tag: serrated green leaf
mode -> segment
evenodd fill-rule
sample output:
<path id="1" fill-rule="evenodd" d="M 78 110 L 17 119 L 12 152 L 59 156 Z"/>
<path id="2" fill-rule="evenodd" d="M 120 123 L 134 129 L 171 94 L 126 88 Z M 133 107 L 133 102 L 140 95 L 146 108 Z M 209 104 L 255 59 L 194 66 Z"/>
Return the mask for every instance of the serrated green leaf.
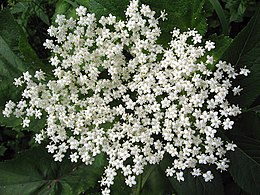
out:
<path id="1" fill-rule="evenodd" d="M 73 195 L 82 192 L 80 189 L 84 188 L 84 190 L 96 185 L 102 174 L 104 165 L 102 160 L 102 156 L 99 156 L 92 166 L 89 166 L 72 163 L 68 160 L 64 159 L 62 163 L 54 162 L 52 156 L 46 152 L 46 148 L 40 147 L 25 152 L 21 154 L 15 159 L 0 163 L 0 194 L 10 195 L 17 194 L 21 195 L 38 194 L 51 194 L 56 195 L 60 194 Z"/>
<path id="2" fill-rule="evenodd" d="M 234 103 L 238 103 L 243 107 L 250 107 L 256 99 L 260 94 L 260 38 L 259 33 L 260 35 L 260 5 L 248 24 L 237 36 L 222 57 L 222 59 L 226 60 L 234 65 L 239 68 L 246 66 L 250 69 L 251 72 L 248 77 L 242 77 L 239 81 L 235 82 L 235 85 L 240 85 L 243 89 L 240 96 L 233 98 Z"/>

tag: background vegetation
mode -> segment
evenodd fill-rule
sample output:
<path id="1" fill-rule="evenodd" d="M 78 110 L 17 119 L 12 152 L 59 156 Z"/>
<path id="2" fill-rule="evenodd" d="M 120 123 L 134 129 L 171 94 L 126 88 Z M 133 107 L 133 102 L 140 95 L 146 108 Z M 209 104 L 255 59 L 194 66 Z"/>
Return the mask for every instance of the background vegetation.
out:
<path id="1" fill-rule="evenodd" d="M 112 194 L 149 194 L 153 195 L 166 194 L 193 195 L 220 195 L 224 194 L 233 195 L 260 194 L 260 61 L 260 11 L 259 4 L 252 0 L 139 0 L 143 3 L 150 5 L 153 10 L 157 11 L 165 9 L 168 14 L 168 20 L 161 24 L 163 34 L 159 41 L 166 46 L 170 36 L 170 32 L 175 26 L 185 31 L 189 28 L 196 28 L 206 39 L 210 39 L 216 42 L 216 49 L 213 55 L 218 59 L 226 60 L 238 68 L 246 65 L 251 70 L 251 74 L 246 78 L 236 80 L 244 89 L 242 95 L 236 98 L 230 97 L 230 101 L 240 105 L 243 109 L 243 114 L 236 119 L 236 125 L 233 130 L 227 133 L 219 132 L 223 139 L 233 140 L 238 146 L 235 152 L 229 153 L 230 167 L 228 172 L 215 173 L 216 177 L 211 183 L 206 183 L 200 178 L 195 178 L 187 174 L 185 182 L 178 183 L 175 179 L 166 177 L 163 170 L 171 162 L 167 155 L 160 165 L 148 166 L 142 176 L 141 192 L 136 192 L 136 188 L 131 189 L 126 187 L 119 172 L 112 190 Z M 19 99 L 21 93 L 13 85 L 13 78 L 18 77 L 26 70 L 33 72 L 40 68 L 48 72 L 52 71 L 48 61 L 51 55 L 42 45 L 47 37 L 47 30 L 57 14 L 64 14 L 69 17 L 75 17 L 75 8 L 80 5 L 86 6 L 90 12 L 94 12 L 99 17 L 106 14 L 111 13 L 120 18 L 125 17 L 123 12 L 128 4 L 129 0 L 12 0 L 2 1 L 0 6 L 0 110 L 2 110 L 6 101 L 10 99 L 15 100 Z M 79 163 L 72 163 L 68 160 L 58 163 L 53 161 L 51 155 L 47 154 L 44 145 L 40 147 L 34 143 L 33 136 L 43 125 L 44 121 L 35 121 L 28 130 L 21 128 L 19 119 L 13 118 L 4 118 L 1 112 L 0 117 L 0 174 L 0 194 L 8 195 L 49 194 L 100 194 L 99 182 L 106 162 L 103 155 L 98 156 L 93 165 L 89 166 Z"/>

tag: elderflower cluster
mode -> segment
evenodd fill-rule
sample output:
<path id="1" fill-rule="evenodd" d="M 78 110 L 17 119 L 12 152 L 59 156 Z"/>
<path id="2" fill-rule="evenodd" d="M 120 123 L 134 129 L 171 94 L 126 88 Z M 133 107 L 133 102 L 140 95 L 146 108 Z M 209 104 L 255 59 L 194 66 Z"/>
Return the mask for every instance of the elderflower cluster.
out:
<path id="1" fill-rule="evenodd" d="M 226 130 L 231 129 L 234 123 L 231 118 L 241 113 L 240 108 L 229 103 L 226 98 L 229 93 L 236 95 L 242 90 L 239 86 L 232 88 L 232 80 L 239 75 L 247 75 L 250 71 L 244 68 L 238 73 L 231 65 L 224 61 L 216 62 L 207 52 L 215 48 L 214 42 L 210 41 L 203 42 L 202 37 L 196 30 L 191 30 L 181 33 L 179 29 L 174 29 L 169 47 L 165 49 L 157 43 L 161 32 L 159 25 L 159 20 L 164 20 L 166 15 L 163 11 L 157 19 L 155 13 L 146 5 L 139 5 L 138 0 L 132 0 L 125 12 L 126 20 L 118 20 L 115 16 L 111 15 L 97 19 L 94 14 L 88 13 L 86 8 L 81 6 L 76 9 L 78 18 L 66 19 L 64 15 L 58 15 L 55 21 L 56 25 L 49 28 L 48 33 L 53 39 L 45 41 L 44 46 L 52 51 L 53 55 L 49 62 L 54 67 L 53 78 L 48 78 L 44 72 L 40 70 L 33 75 L 26 72 L 19 78 L 15 79 L 14 85 L 25 87 L 21 100 L 17 103 L 8 101 L 3 114 L 8 117 L 12 114 L 23 119 L 22 126 L 26 128 L 34 118 L 39 119 L 46 114 L 46 124 L 44 129 L 34 137 L 39 144 L 44 140 L 48 141 L 47 149 L 53 156 L 55 161 L 62 161 L 67 152 L 72 162 L 82 161 L 87 165 L 92 163 L 96 155 L 103 153 L 107 155 L 108 163 L 101 181 L 103 188 L 103 194 L 109 194 L 118 170 L 124 175 L 126 184 L 131 187 L 136 184 L 136 176 L 141 175 L 146 164 L 158 164 L 167 153 L 172 157 L 172 165 L 166 169 L 166 175 L 175 177 L 179 181 L 184 181 L 184 169 L 192 169 L 191 174 L 195 177 L 202 176 L 206 182 L 211 181 L 214 177 L 211 171 L 204 172 L 200 169 L 201 165 L 211 164 L 221 171 L 227 170 L 229 161 L 225 156 L 226 152 L 230 150 L 234 151 L 235 144 L 226 142 L 216 135 L 219 128 Z M 214 65 L 214 70 L 210 69 Z"/>

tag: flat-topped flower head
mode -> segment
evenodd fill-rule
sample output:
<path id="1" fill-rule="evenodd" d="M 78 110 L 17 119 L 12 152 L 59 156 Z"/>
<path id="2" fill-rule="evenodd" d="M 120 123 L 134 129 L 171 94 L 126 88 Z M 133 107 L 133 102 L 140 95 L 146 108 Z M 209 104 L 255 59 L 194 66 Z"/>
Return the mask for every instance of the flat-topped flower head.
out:
<path id="1" fill-rule="evenodd" d="M 76 9 L 77 19 L 67 19 L 62 15 L 58 15 L 53 26 L 49 28 L 48 32 L 52 39 L 45 42 L 44 46 L 52 52 L 50 63 L 53 67 L 53 76 L 50 80 L 42 70 L 37 71 L 33 77 L 27 71 L 19 78 L 15 79 L 14 83 L 17 87 L 24 86 L 21 102 L 16 103 L 8 101 L 3 113 L 7 118 L 12 114 L 23 119 L 22 124 L 24 128 L 29 127 L 31 121 L 46 115 L 45 128 L 34 138 L 39 143 L 47 141 L 48 153 L 52 153 L 55 161 L 62 161 L 67 152 L 71 162 L 83 161 L 86 165 L 91 164 L 96 156 L 101 153 L 105 153 L 109 163 L 100 182 L 103 189 L 103 194 L 109 194 L 118 170 L 124 175 L 126 184 L 131 187 L 136 184 L 136 177 L 142 174 L 146 165 L 160 163 L 166 154 L 172 156 L 172 163 L 166 170 L 167 176 L 174 177 L 180 182 L 185 180 L 184 169 L 190 169 L 193 177 L 202 177 L 207 182 L 211 181 L 214 177 L 211 171 L 204 171 L 200 170 L 200 165 L 213 165 L 221 171 L 227 170 L 229 161 L 225 157 L 226 152 L 235 149 L 236 145 L 222 140 L 216 135 L 219 129 L 227 130 L 232 128 L 234 124 L 233 117 L 241 113 L 239 106 L 230 104 L 227 100 L 227 95 L 231 93 L 238 96 L 242 89 L 238 86 L 232 87 L 232 80 L 239 75 L 248 75 L 249 71 L 244 67 L 238 72 L 229 64 L 223 61 L 216 62 L 213 56 L 207 53 L 215 48 L 215 43 L 209 40 L 204 43 L 201 35 L 194 28 L 182 33 L 177 27 L 172 32 L 172 38 L 167 49 L 158 43 L 158 39 L 161 34 L 158 20 L 163 20 L 167 17 L 163 10 L 158 18 L 148 5 L 140 5 L 137 0 L 132 0 L 125 12 L 126 20 L 120 20 L 111 14 L 97 19 L 94 14 L 88 13 L 86 8 L 81 6 Z"/>

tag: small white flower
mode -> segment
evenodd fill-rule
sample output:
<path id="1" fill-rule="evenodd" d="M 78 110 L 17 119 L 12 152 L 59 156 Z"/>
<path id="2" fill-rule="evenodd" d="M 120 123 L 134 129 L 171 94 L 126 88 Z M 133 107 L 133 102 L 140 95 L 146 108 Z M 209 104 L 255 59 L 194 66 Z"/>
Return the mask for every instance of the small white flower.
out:
<path id="1" fill-rule="evenodd" d="M 36 70 L 34 77 L 39 80 L 45 80 L 45 73 L 41 70 L 37 71 Z"/>
<path id="2" fill-rule="evenodd" d="M 240 93 L 243 89 L 239 87 L 241 86 L 236 86 L 238 87 L 234 87 L 233 90 L 232 90 L 234 95 L 240 95 Z"/>
<path id="3" fill-rule="evenodd" d="M 207 172 L 203 174 L 203 175 L 205 182 L 211 181 L 214 177 L 212 173 L 210 172 L 212 171 L 207 171 Z"/>
<path id="4" fill-rule="evenodd" d="M 178 181 L 181 182 L 179 181 L 184 181 L 183 172 L 177 172 L 176 175 Z"/>
<path id="5" fill-rule="evenodd" d="M 245 68 L 241 68 L 240 71 L 239 75 L 240 74 L 245 76 L 249 76 L 247 75 L 251 72 L 250 71 L 249 69 L 246 69 L 246 66 Z"/>
<path id="6" fill-rule="evenodd" d="M 231 129 L 234 123 L 235 122 L 231 121 L 228 117 L 223 123 L 223 126 L 224 130 Z"/>
<path id="7" fill-rule="evenodd" d="M 30 119 L 29 118 L 25 118 L 22 123 L 23 128 L 29 127 L 30 121 Z"/>
<path id="8" fill-rule="evenodd" d="M 190 173 L 195 177 L 202 175 L 201 174 L 201 170 L 198 168 L 194 168 L 192 172 Z"/>
<path id="9" fill-rule="evenodd" d="M 228 150 L 235 151 L 235 148 L 238 146 L 235 144 L 231 143 L 227 143 L 226 146 L 226 150 L 230 151 Z"/>
<path id="10" fill-rule="evenodd" d="M 85 15 L 87 10 L 86 7 L 82 6 L 78 6 L 80 7 L 76 8 L 76 12 L 78 16 L 84 16 Z"/>
<path id="11" fill-rule="evenodd" d="M 205 46 L 205 50 L 206 48 L 209 52 L 210 51 L 215 48 L 215 43 L 211 41 L 206 41 Z"/>
<path id="12" fill-rule="evenodd" d="M 207 55 L 207 59 L 206 63 L 209 64 L 213 64 L 214 60 L 213 56 L 211 56 Z"/>
<path id="13" fill-rule="evenodd" d="M 79 157 L 79 155 L 75 152 L 76 153 L 72 153 L 70 156 L 71 162 L 77 162 Z"/>
<path id="14" fill-rule="evenodd" d="M 132 187 L 133 185 L 137 185 L 136 184 L 135 176 L 128 176 L 125 181 L 126 185 L 129 185 L 127 186 Z"/>
<path id="15" fill-rule="evenodd" d="M 25 82 L 22 80 L 22 77 L 18 77 L 20 78 L 15 78 L 14 81 L 14 85 L 18 87 L 19 86 L 23 86 L 21 85 Z"/>
<path id="16" fill-rule="evenodd" d="M 31 77 L 32 77 L 28 71 L 23 73 L 23 77 L 24 81 L 28 81 L 26 82 L 30 81 Z"/>

